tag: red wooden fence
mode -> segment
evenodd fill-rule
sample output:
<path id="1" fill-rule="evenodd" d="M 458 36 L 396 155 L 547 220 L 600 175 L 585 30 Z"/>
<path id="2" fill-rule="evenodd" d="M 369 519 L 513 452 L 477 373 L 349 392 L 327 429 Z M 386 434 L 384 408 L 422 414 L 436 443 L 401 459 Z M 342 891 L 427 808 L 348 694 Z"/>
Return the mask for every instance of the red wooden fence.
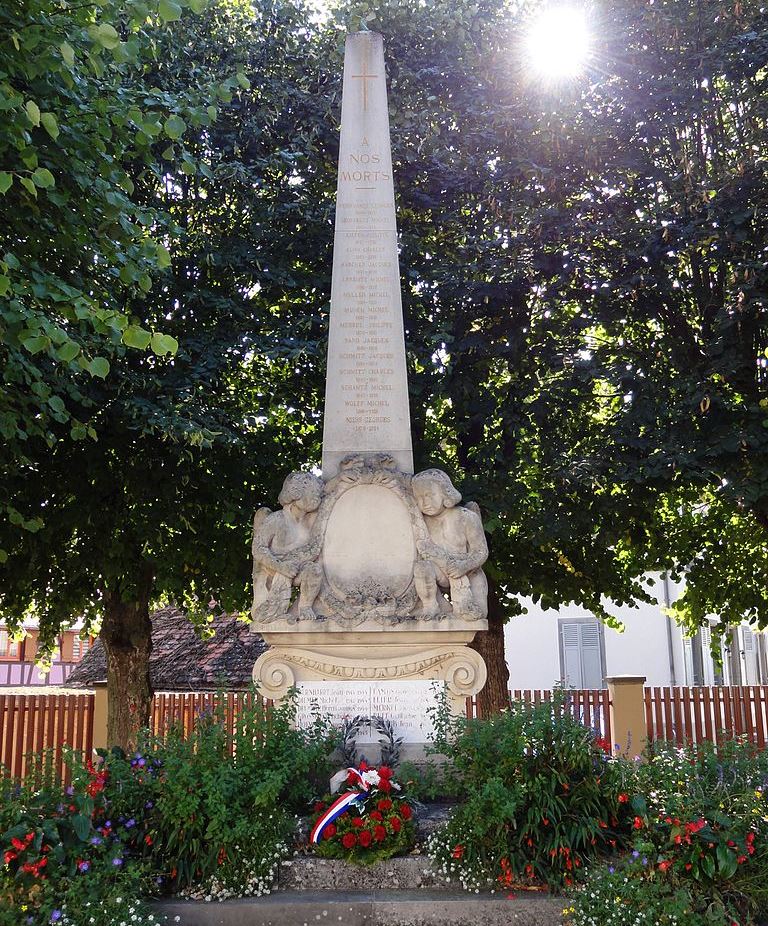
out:
<path id="1" fill-rule="evenodd" d="M 575 718 L 588 727 L 595 729 L 600 737 L 613 744 L 610 720 L 610 701 L 609 692 L 605 689 L 570 689 L 562 692 L 567 708 Z M 527 704 L 535 704 L 552 701 L 552 691 L 547 689 L 515 689 L 509 691 L 510 701 L 520 701 Z M 473 718 L 479 716 L 477 700 L 477 696 L 466 699 L 467 717 Z"/>
<path id="2" fill-rule="evenodd" d="M 765 748 L 768 741 L 768 686 L 745 686 L 741 687 L 649 688 L 644 689 L 644 705 L 649 740 L 664 739 L 680 744 L 707 741 L 721 742 L 728 737 L 742 736 L 760 748 Z M 65 744 L 87 755 L 92 751 L 94 700 L 93 694 L 41 695 L 0 695 L 0 765 L 17 777 L 24 777 L 30 766 L 29 755 L 51 749 L 57 773 L 63 773 L 62 749 Z M 151 718 L 151 733 L 162 736 L 173 725 L 180 725 L 187 735 L 202 714 L 222 710 L 231 750 L 240 714 L 255 698 L 267 710 L 272 704 L 248 692 L 193 692 L 155 695 Z M 611 743 L 610 698 L 607 690 L 565 690 L 565 706 L 576 718 Z M 509 699 L 533 704 L 551 701 L 552 692 L 548 690 L 511 690 Z M 470 718 L 478 716 L 477 698 L 468 698 L 467 713 Z"/>
<path id="3" fill-rule="evenodd" d="M 94 696 L 90 694 L 68 695 L 37 694 L 33 695 L 0 695 L 0 764 L 16 777 L 23 778 L 30 768 L 30 755 L 51 749 L 55 770 L 60 775 L 64 773 L 63 748 L 64 744 L 87 755 L 92 752 L 93 732 L 93 708 Z"/>
<path id="4" fill-rule="evenodd" d="M 211 715 L 218 711 L 222 712 L 231 754 L 237 729 L 238 718 L 244 708 L 252 708 L 256 705 L 261 705 L 263 711 L 272 707 L 273 701 L 263 699 L 252 692 L 231 691 L 222 693 L 208 692 L 171 693 L 159 694 L 154 697 L 150 725 L 151 732 L 155 735 L 162 736 L 174 726 L 181 727 L 185 736 L 189 734 L 200 717 L 207 714 Z"/>
<path id="5" fill-rule="evenodd" d="M 646 688 L 644 694 L 646 721 L 649 740 L 662 739 L 672 741 L 680 745 L 705 741 L 721 742 L 726 738 L 741 736 L 763 749 L 768 737 L 768 686 L 743 686 L 739 687 Z"/>

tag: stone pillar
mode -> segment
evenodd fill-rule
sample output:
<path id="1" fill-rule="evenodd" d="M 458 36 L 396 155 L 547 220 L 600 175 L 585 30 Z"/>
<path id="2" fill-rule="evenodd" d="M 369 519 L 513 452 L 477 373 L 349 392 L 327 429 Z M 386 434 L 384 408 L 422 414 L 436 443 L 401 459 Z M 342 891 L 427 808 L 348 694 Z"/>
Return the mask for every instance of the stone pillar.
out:
<path id="1" fill-rule="evenodd" d="M 613 743 L 619 746 L 618 754 L 630 758 L 642 755 L 647 743 L 647 726 L 644 703 L 644 690 L 645 676 L 637 676 L 624 675 L 606 678 L 611 702 L 610 712 Z"/>
<path id="2" fill-rule="evenodd" d="M 94 685 L 95 689 L 93 711 L 93 749 L 108 749 L 107 728 L 108 706 L 108 690 L 106 682 L 99 682 Z"/>

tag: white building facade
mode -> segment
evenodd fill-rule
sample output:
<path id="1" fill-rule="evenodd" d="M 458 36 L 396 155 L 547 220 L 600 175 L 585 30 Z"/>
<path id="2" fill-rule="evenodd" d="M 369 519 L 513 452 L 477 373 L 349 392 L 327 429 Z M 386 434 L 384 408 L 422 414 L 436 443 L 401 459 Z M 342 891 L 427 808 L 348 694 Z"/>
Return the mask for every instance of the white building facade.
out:
<path id="1" fill-rule="evenodd" d="M 710 649 L 711 631 L 705 626 L 691 638 L 685 637 L 678 625 L 663 611 L 681 594 L 683 586 L 660 576 L 654 576 L 655 583 L 651 590 L 657 599 L 654 604 L 640 604 L 637 608 L 606 603 L 606 609 L 625 625 L 622 633 L 607 627 L 590 612 L 578 606 L 569 605 L 556 610 L 545 610 L 530 600 L 522 599 L 528 613 L 511 619 L 505 629 L 505 644 L 511 689 L 548 689 L 556 685 L 572 688 L 595 689 L 605 687 L 605 677 L 617 675 L 644 675 L 648 686 L 751 685 L 768 684 L 768 642 L 765 635 L 745 625 L 730 629 L 723 647 L 721 665 L 714 660 Z"/>

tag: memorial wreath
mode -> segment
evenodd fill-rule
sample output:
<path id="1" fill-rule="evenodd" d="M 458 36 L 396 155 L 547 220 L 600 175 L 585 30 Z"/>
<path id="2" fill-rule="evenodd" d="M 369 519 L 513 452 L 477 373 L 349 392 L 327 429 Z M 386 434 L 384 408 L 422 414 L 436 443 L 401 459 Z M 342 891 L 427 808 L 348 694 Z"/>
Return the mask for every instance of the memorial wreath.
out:
<path id="1" fill-rule="evenodd" d="M 332 794 L 315 804 L 310 840 L 319 855 L 329 858 L 338 858 L 359 864 L 370 864 L 408 851 L 413 847 L 415 831 L 412 806 L 402 794 L 401 786 L 394 780 L 392 769 L 385 765 L 374 768 L 361 761 L 359 768 L 347 768 L 338 773 L 331 781 Z"/>

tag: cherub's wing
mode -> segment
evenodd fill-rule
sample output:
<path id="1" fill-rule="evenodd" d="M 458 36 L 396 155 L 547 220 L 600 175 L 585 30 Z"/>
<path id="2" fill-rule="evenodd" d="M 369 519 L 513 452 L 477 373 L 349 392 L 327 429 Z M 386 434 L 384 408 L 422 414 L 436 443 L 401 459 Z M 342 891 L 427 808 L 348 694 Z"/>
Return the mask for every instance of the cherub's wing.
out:
<path id="1" fill-rule="evenodd" d="M 256 511 L 253 522 L 252 547 L 255 547 L 257 538 L 262 527 L 267 518 L 272 512 L 268 507 L 262 507 Z"/>
<path id="2" fill-rule="evenodd" d="M 475 514 L 482 519 L 481 516 L 481 511 L 479 506 L 475 501 L 471 501 L 466 503 L 465 508 L 471 511 Z"/>

